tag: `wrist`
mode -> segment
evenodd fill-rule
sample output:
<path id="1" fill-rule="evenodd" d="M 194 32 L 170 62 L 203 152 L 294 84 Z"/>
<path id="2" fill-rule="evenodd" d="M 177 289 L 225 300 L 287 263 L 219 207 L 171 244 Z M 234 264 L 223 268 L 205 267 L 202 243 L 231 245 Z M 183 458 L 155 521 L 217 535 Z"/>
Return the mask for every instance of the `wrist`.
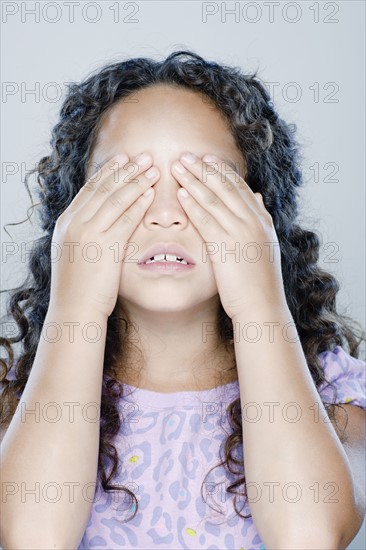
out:
<path id="1" fill-rule="evenodd" d="M 48 306 L 47 315 L 48 317 L 57 318 L 65 318 L 76 321 L 78 320 L 82 320 L 86 322 L 97 322 L 101 324 L 105 323 L 106 324 L 108 320 L 108 316 L 105 314 L 88 306 L 77 304 L 74 305 L 70 304 L 60 303 L 51 299 Z"/>
<path id="2" fill-rule="evenodd" d="M 268 320 L 276 316 L 282 315 L 291 316 L 291 313 L 286 300 L 285 295 L 281 296 L 272 296 L 268 298 L 264 297 L 254 302 L 244 310 L 237 313 L 231 318 L 233 323 L 238 321 L 243 322 L 254 322 L 258 320 L 264 319 Z"/>

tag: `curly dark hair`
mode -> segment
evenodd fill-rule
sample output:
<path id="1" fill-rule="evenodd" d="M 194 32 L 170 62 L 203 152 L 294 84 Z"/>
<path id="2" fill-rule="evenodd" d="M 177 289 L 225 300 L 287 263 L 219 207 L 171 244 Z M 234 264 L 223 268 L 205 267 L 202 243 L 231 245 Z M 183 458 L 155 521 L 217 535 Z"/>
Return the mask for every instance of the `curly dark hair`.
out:
<path id="1" fill-rule="evenodd" d="M 336 297 L 340 287 L 335 277 L 318 266 L 320 238 L 315 232 L 304 229 L 297 222 L 299 189 L 304 183 L 301 167 L 300 147 L 295 139 L 296 125 L 287 123 L 278 115 L 268 92 L 256 72 L 244 75 L 240 68 L 209 61 L 189 50 L 178 50 L 162 61 L 145 58 L 133 58 L 106 65 L 80 82 L 68 84 L 67 95 L 60 110 L 59 120 L 52 130 L 51 153 L 41 159 L 24 179 L 29 194 L 28 179 L 32 173 L 37 173 L 37 204 L 32 202 L 32 208 L 38 207 L 40 222 L 44 235 L 35 241 L 28 262 L 29 271 L 24 284 L 12 290 L 6 316 L 12 316 L 19 330 L 16 336 L 0 338 L 9 358 L 0 360 L 1 370 L 0 381 L 3 387 L 0 409 L 2 425 L 10 422 L 27 381 L 35 356 L 50 297 L 51 261 L 51 242 L 56 220 L 68 206 L 85 182 L 87 163 L 96 140 L 103 116 L 117 101 L 145 88 L 160 84 L 184 88 L 198 93 L 212 101 L 225 117 L 238 148 L 242 153 L 246 168 L 245 179 L 253 192 L 261 192 L 267 210 L 271 214 L 280 245 L 282 270 L 286 300 L 294 320 L 310 373 L 317 388 L 326 380 L 317 354 L 348 344 L 348 354 L 358 359 L 360 343 L 366 340 L 362 327 L 350 318 L 337 312 Z M 132 490 L 112 482 L 119 469 L 119 458 L 113 441 L 123 422 L 117 408 L 125 388 L 117 376 L 117 364 L 128 342 L 127 329 L 123 329 L 117 306 L 108 319 L 101 402 L 100 439 L 98 462 L 98 480 L 104 491 L 125 491 L 136 505 L 133 518 L 138 510 L 138 501 Z M 234 450 L 243 444 L 240 397 L 226 407 L 231 431 L 220 447 L 220 464 L 237 479 L 225 490 L 233 495 L 234 511 L 244 518 L 237 509 L 237 497 L 246 496 L 244 463 L 235 456 Z M 218 311 L 219 340 L 229 349 L 233 349 L 233 325 L 220 303 Z M 14 369 L 15 379 L 8 380 L 7 375 L 14 365 L 13 346 L 22 342 L 23 348 Z M 334 408 L 339 405 L 323 402 L 330 418 L 336 422 Z M 110 465 L 109 474 L 106 467 L 108 461 Z"/>

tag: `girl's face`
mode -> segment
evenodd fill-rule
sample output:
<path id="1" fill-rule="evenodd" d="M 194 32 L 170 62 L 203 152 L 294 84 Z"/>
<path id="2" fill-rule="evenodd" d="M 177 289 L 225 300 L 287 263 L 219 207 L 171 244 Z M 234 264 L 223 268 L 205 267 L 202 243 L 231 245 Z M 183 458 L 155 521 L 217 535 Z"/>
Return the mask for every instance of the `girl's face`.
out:
<path id="1" fill-rule="evenodd" d="M 153 164 L 159 168 L 160 177 L 153 186 L 155 191 L 154 199 L 136 229 L 129 238 L 129 243 L 134 243 L 127 248 L 128 260 L 122 263 L 119 293 L 119 301 L 127 309 L 136 308 L 158 312 L 177 312 L 203 306 L 204 302 L 217 300 L 217 288 L 213 273 L 210 257 L 205 254 L 204 240 L 182 207 L 177 196 L 180 185 L 173 175 L 170 165 L 186 151 L 190 151 L 201 157 L 208 152 L 232 162 L 244 174 L 244 165 L 241 153 L 237 148 L 226 122 L 221 113 L 198 94 L 189 90 L 160 84 L 140 91 L 114 105 L 105 117 L 98 135 L 98 140 L 89 162 L 101 164 L 118 153 L 125 152 L 131 160 L 139 153 L 146 152 L 152 156 Z M 168 275 L 141 269 L 137 263 L 150 247 L 162 242 L 179 244 L 184 247 L 195 263 L 193 269 Z M 95 168 L 88 171 L 88 177 L 94 172 Z"/>

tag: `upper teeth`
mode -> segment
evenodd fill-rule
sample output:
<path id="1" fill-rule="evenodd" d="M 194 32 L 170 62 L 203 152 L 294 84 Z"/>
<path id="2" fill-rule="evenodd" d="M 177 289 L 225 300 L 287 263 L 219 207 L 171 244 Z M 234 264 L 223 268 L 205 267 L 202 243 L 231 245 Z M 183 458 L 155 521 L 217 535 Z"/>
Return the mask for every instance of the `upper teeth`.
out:
<path id="1" fill-rule="evenodd" d="M 169 261 L 174 262 L 178 261 L 178 262 L 183 264 L 188 265 L 188 262 L 181 258 L 173 254 L 157 254 L 150 259 L 145 262 L 146 264 L 154 262 L 163 261 Z"/>

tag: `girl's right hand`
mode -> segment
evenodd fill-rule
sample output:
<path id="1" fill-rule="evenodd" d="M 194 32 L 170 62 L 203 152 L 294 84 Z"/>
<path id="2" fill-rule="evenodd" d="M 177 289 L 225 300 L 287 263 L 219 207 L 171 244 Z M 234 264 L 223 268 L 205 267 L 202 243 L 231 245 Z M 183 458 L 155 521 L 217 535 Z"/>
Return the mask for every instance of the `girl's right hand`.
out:
<path id="1" fill-rule="evenodd" d="M 149 197 L 143 194 L 158 180 L 159 172 L 155 166 L 156 175 L 149 179 L 147 169 L 151 167 L 152 159 L 149 155 L 145 164 L 137 164 L 140 154 L 132 161 L 133 171 L 126 153 L 114 157 L 105 163 L 96 174 L 88 178 L 73 200 L 56 221 L 52 239 L 53 260 L 51 267 L 51 279 L 50 302 L 53 307 L 72 308 L 77 309 L 82 308 L 108 316 L 113 312 L 118 296 L 122 263 L 127 251 L 124 247 L 142 219 L 154 196 L 154 189 Z"/>

